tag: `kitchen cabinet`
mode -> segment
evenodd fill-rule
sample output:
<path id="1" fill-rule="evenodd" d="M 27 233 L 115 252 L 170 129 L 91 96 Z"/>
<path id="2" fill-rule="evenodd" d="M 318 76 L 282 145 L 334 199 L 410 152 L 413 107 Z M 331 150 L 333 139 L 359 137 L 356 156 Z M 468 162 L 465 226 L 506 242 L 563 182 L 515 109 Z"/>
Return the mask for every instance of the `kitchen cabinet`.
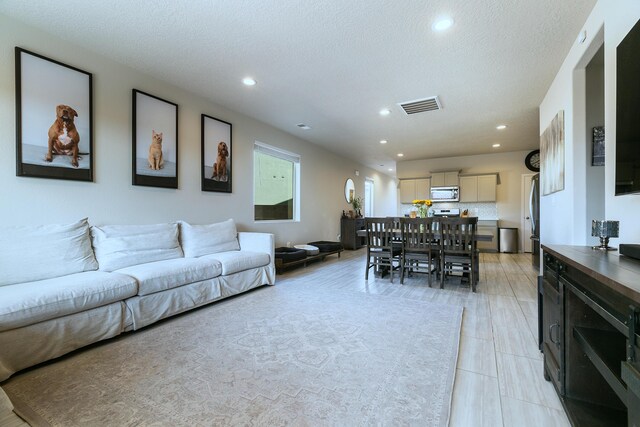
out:
<path id="1" fill-rule="evenodd" d="M 493 235 L 493 239 L 490 241 L 477 241 L 477 248 L 482 252 L 498 252 L 498 245 L 499 241 L 498 230 L 498 220 L 478 220 L 477 231 L 480 233 Z"/>
<path id="2" fill-rule="evenodd" d="M 640 293 L 637 285 L 640 281 L 640 262 L 623 256 L 613 256 L 609 253 L 579 246 L 543 245 L 544 256 L 540 300 L 542 312 L 539 324 L 544 360 L 544 378 L 552 383 L 573 426 L 640 426 L 640 350 L 639 346 L 640 316 Z"/>
<path id="3" fill-rule="evenodd" d="M 478 202 L 477 197 L 478 183 L 477 176 L 461 176 L 460 179 L 460 187 L 459 202 Z"/>
<path id="4" fill-rule="evenodd" d="M 492 202 L 496 201 L 496 196 L 497 174 L 486 174 L 482 175 L 466 175 L 460 177 L 460 202 Z"/>
<path id="5" fill-rule="evenodd" d="M 421 179 L 416 179 L 415 199 L 420 199 L 422 200 L 430 198 L 430 178 L 423 178 Z"/>
<path id="6" fill-rule="evenodd" d="M 406 179 L 400 180 L 400 203 L 405 204 L 410 204 L 417 199 L 429 199 L 430 187 L 430 178 L 420 178 L 418 179 Z"/>
<path id="7" fill-rule="evenodd" d="M 431 187 L 452 186 L 459 186 L 459 181 L 458 177 L 459 173 L 458 171 L 450 171 L 448 172 L 444 172 L 432 173 L 431 178 Z"/>

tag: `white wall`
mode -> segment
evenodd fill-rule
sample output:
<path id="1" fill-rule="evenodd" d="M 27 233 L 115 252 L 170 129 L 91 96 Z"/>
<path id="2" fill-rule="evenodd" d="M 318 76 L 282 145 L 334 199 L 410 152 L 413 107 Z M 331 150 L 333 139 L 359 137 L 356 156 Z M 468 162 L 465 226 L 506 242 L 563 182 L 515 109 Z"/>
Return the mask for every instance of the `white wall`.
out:
<path id="1" fill-rule="evenodd" d="M 280 245 L 286 242 L 303 243 L 313 240 L 335 240 L 340 230 L 339 218 L 342 210 L 350 208 L 344 197 L 344 182 L 349 176 L 356 182 L 356 195 L 364 195 L 364 176 L 374 178 L 376 191 L 376 214 L 389 215 L 395 213 L 395 180 L 258 121 L 216 105 L 203 98 L 157 80 L 113 61 L 0 15 L 0 127 L 4 136 L 0 141 L 0 221 L 4 224 L 35 224 L 68 222 L 87 216 L 93 224 L 154 223 L 182 219 L 195 223 L 208 223 L 234 217 L 240 230 L 268 231 L 276 234 L 276 243 Z M 15 88 L 14 49 L 15 45 L 93 73 L 94 91 L 94 183 L 20 177 L 15 177 Z M 131 186 L 131 103 L 132 87 L 179 104 L 179 186 L 178 190 Z M 252 169 L 252 149 L 255 139 L 301 155 L 301 221 L 297 223 L 254 223 L 252 197 L 253 176 Z M 200 117 L 201 113 L 232 123 L 233 194 L 204 192 L 200 191 Z M 360 170 L 360 176 L 353 175 L 356 169 Z"/>
<path id="2" fill-rule="evenodd" d="M 640 17 L 640 3 L 636 0 L 599 0 L 583 27 L 587 34 L 587 40 L 581 44 L 576 41 L 567 56 L 540 106 L 540 133 L 542 133 L 556 113 L 562 109 L 565 113 L 565 190 L 541 198 L 541 242 L 547 244 L 569 244 L 582 245 L 588 242 L 587 220 L 584 214 L 588 199 L 592 196 L 586 183 L 587 167 L 590 162 L 590 150 L 586 150 L 585 77 L 585 67 L 604 39 L 605 57 L 604 61 L 605 85 L 604 91 L 606 152 L 605 169 L 605 219 L 620 220 L 620 240 L 613 239 L 612 244 L 640 242 L 640 223 L 637 219 L 640 202 L 640 195 L 615 196 L 615 134 L 616 106 L 615 102 L 616 82 L 616 47 Z"/>
<path id="3" fill-rule="evenodd" d="M 500 183 L 497 187 L 497 208 L 498 218 L 502 227 L 517 227 L 521 235 L 521 190 L 523 174 L 533 174 L 524 166 L 524 159 L 531 150 L 491 154 L 441 158 L 397 162 L 397 175 L 399 179 L 417 178 L 430 176 L 432 171 L 459 170 L 466 174 L 499 172 Z M 396 200 L 398 213 L 402 212 L 403 206 L 399 202 L 399 196 Z"/>

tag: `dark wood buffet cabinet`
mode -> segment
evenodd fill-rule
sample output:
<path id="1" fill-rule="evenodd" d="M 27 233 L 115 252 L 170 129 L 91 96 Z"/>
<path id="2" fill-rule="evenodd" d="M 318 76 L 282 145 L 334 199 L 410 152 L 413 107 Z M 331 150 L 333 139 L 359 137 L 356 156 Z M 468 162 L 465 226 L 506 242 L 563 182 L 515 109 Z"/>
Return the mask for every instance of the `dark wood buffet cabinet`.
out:
<path id="1" fill-rule="evenodd" d="M 344 248 L 354 250 L 366 245 L 366 237 L 360 236 L 357 235 L 357 231 L 365 229 L 365 218 L 341 218 L 341 242 Z"/>
<path id="2" fill-rule="evenodd" d="M 614 253 L 593 250 L 589 247 L 543 245 L 543 273 L 539 282 L 539 296 L 541 304 L 540 342 L 544 355 L 544 377 L 553 383 L 573 426 L 640 426 L 640 262 Z"/>

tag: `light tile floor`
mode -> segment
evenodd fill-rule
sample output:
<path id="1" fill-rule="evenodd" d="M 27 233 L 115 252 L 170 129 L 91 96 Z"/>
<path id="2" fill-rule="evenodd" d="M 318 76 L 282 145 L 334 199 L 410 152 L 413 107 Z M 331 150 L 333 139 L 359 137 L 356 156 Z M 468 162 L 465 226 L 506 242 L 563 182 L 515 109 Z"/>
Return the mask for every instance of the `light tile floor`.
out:
<path id="1" fill-rule="evenodd" d="M 400 285 L 398 276 L 390 283 L 388 277 L 379 278 L 371 274 L 368 281 L 364 281 L 365 250 L 344 251 L 340 259 L 333 255 L 324 261 L 290 271 L 278 276 L 278 287 L 297 282 L 309 286 L 318 286 L 350 289 L 375 294 L 393 295 L 465 307 L 457 370 L 454 387 L 450 426 L 496 427 L 570 426 L 552 385 L 543 378 L 542 356 L 537 347 L 536 271 L 531 265 L 530 254 L 481 254 L 480 282 L 476 293 L 471 293 L 469 287 L 455 283 L 455 279 L 442 290 L 434 283 L 434 288 L 428 288 L 425 276 L 418 274 L 406 279 L 404 285 Z M 0 425 L 19 426 L 25 425 L 10 412 L 8 401 L 4 401 L 0 389 Z"/>
<path id="2" fill-rule="evenodd" d="M 453 396 L 450 426 L 519 426 L 570 426 L 569 422 L 552 385 L 543 379 L 543 360 L 537 346 L 537 270 L 532 267 L 530 254 L 481 254 L 480 281 L 475 295 L 455 278 L 441 290 L 434 282 L 433 289 L 427 286 L 426 276 L 418 274 L 405 280 L 405 284 L 400 286 L 399 277 L 394 277 L 394 283 L 390 283 L 388 277 L 380 278 L 370 274 L 368 282 L 364 280 L 365 260 L 365 248 L 357 251 L 345 251 L 339 259 L 333 255 L 323 262 L 292 270 L 278 276 L 278 286 L 285 286 L 289 283 L 302 282 L 309 286 L 344 288 L 375 294 L 392 295 L 453 305 L 464 306 L 461 342 Z"/>

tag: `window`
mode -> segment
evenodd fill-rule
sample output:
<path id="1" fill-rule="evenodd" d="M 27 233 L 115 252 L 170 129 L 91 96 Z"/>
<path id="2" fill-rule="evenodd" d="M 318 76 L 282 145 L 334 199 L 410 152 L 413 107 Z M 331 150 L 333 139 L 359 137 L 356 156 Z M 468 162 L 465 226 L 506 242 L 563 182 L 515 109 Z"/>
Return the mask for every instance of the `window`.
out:
<path id="1" fill-rule="evenodd" d="M 370 178 L 365 178 L 365 186 L 364 209 L 364 213 L 365 217 L 373 217 L 374 215 L 373 211 L 374 201 L 374 181 Z"/>
<path id="2" fill-rule="evenodd" d="M 277 220 L 292 220 L 299 221 L 299 182 L 300 156 L 256 141 L 254 145 L 254 221 Z"/>

